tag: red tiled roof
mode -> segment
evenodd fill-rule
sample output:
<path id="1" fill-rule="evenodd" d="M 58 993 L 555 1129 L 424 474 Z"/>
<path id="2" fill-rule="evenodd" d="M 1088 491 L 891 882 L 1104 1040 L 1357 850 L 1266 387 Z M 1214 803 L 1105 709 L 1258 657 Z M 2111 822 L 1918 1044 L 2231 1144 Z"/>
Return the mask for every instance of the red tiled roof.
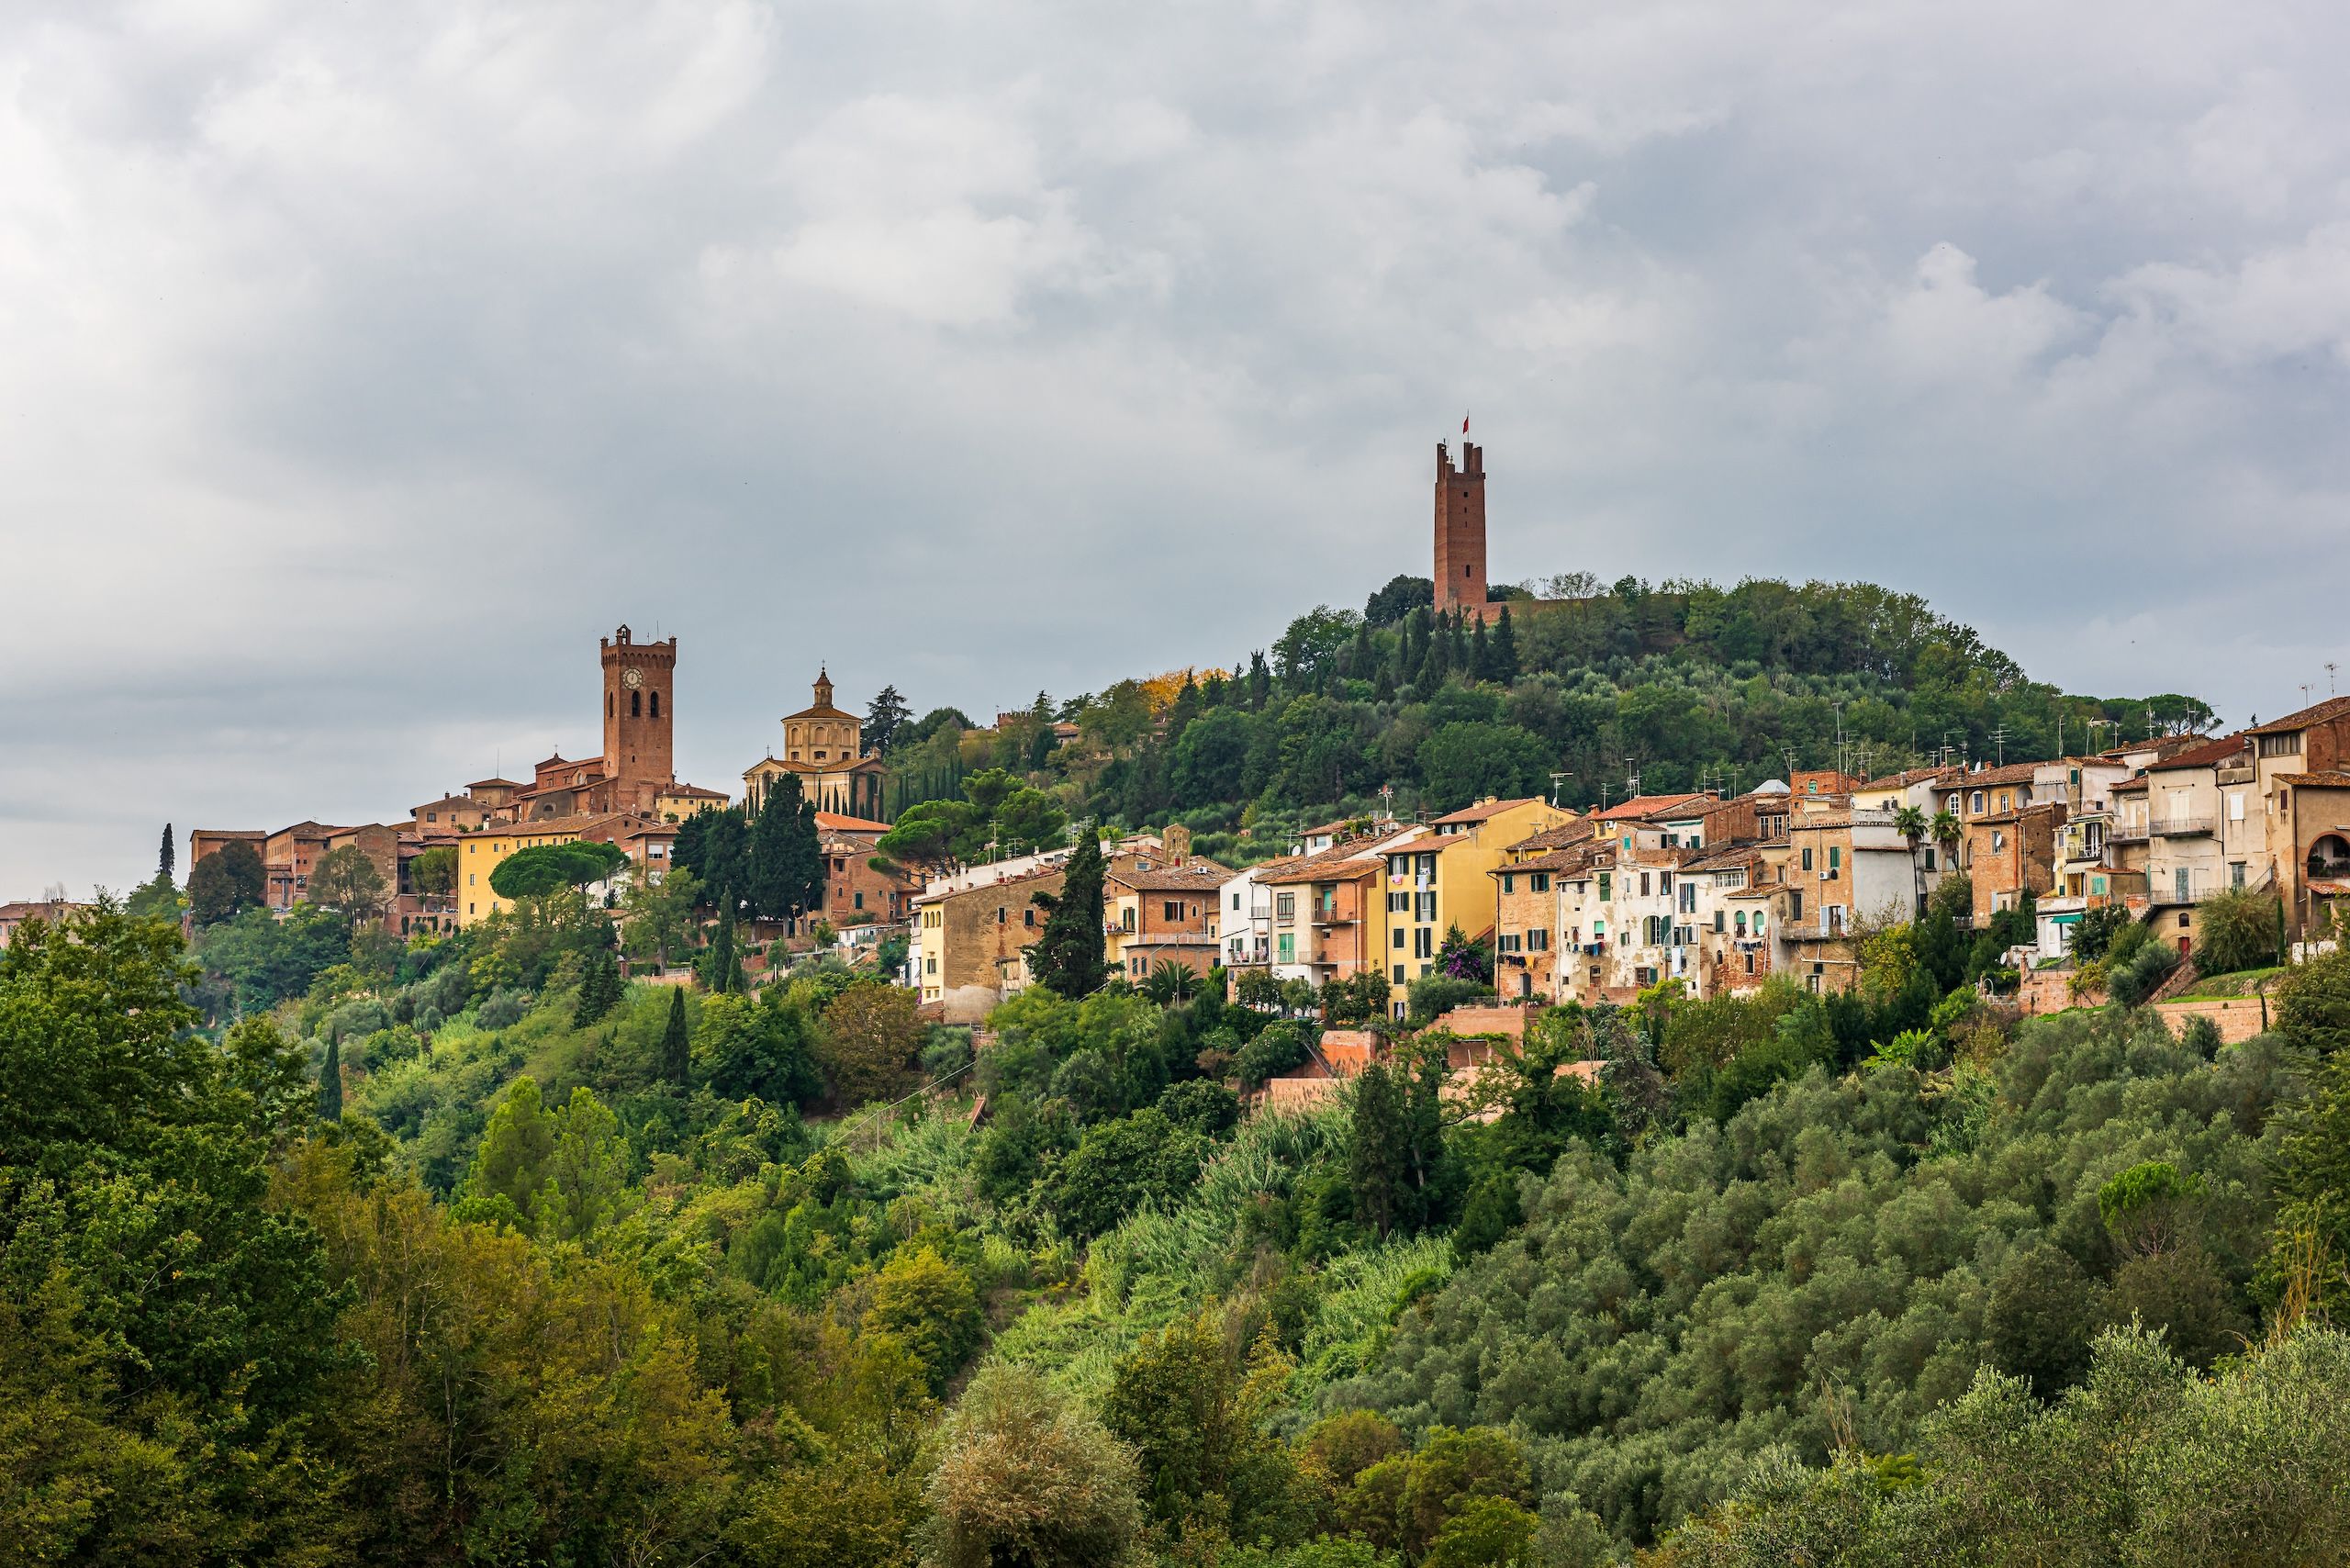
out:
<path id="1" fill-rule="evenodd" d="M 1519 807 L 1545 803 L 1539 796 L 1508 800 L 1487 801 L 1431 820 L 1436 823 L 1466 823 L 1482 822 Z"/>
<path id="2" fill-rule="evenodd" d="M 2304 788 L 2350 788 L 2350 773 L 2339 770 L 2329 770 L 2320 772 L 2277 775 L 2277 782 Z"/>
<path id="3" fill-rule="evenodd" d="M 1162 891 L 1193 891 L 1218 887 L 1232 875 L 1231 870 L 1212 861 L 1195 859 L 1179 867 L 1156 866 L 1149 869 L 1111 870 L 1105 873 L 1105 881 L 1116 882 L 1137 890 Z"/>
<path id="4" fill-rule="evenodd" d="M 2255 735 L 2300 730 L 2313 724 L 2350 714 L 2350 696 L 2337 696 L 2276 720 L 2251 727 L 2244 733 Z"/>
<path id="5" fill-rule="evenodd" d="M 890 824 L 876 821 L 841 814 L 819 810 L 813 813 L 815 823 L 820 830 L 840 833 L 872 834 L 883 834 L 890 831 Z"/>
<path id="6" fill-rule="evenodd" d="M 1511 853 L 1553 849 L 1587 840 L 1595 836 L 1596 830 L 1594 822 L 1587 816 L 1567 823 L 1542 830 L 1505 847 Z"/>
<path id="7" fill-rule="evenodd" d="M 1525 859 L 1497 867 L 1486 873 L 1490 877 L 1534 871 L 1572 872 L 1585 868 L 1600 851 L 1595 844 L 1585 841 L 1576 845 L 1557 848 Z"/>
<path id="8" fill-rule="evenodd" d="M 2033 762 L 2023 762 L 1975 771 L 1965 772 L 1949 781 L 1953 788 L 1971 789 L 1986 786 L 2032 782 L 2036 769 L 2044 764 Z"/>
<path id="9" fill-rule="evenodd" d="M 1379 872 L 1384 866 L 1383 857 L 1376 855 L 1363 855 L 1350 848 L 1339 847 L 1314 856 L 1297 857 L 1281 872 L 1269 876 L 1260 876 L 1259 880 L 1266 884 L 1315 880 L 1349 880 Z"/>
<path id="10" fill-rule="evenodd" d="M 2244 752 L 2248 744 L 2244 734 L 2236 734 L 2205 742 L 2159 758 L 2147 766 L 2147 772 L 2215 766 Z"/>
<path id="11" fill-rule="evenodd" d="M 1856 791 L 1871 791 L 1888 789 L 1904 789 L 1913 784 L 1929 780 L 1957 779 L 1964 771 L 1953 764 L 1948 767 L 1908 769 L 1865 782 L 1855 787 Z"/>
<path id="12" fill-rule="evenodd" d="M 1701 792 L 1673 794 L 1646 794 L 1634 797 L 1609 808 L 1591 813 L 1594 819 L 1613 822 L 1640 820 L 1648 817 L 1683 810 L 1691 805 L 1709 801 L 1710 797 Z"/>

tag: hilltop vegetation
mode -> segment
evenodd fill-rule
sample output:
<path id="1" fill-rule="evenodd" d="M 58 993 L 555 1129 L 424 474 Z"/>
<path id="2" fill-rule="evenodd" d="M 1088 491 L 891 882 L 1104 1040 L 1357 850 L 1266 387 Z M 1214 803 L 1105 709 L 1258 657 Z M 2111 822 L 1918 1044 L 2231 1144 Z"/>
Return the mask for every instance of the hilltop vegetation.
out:
<path id="1" fill-rule="evenodd" d="M 151 897 L 21 931 L 0 962 L 0 1547 L 26 1562 L 556 1562 L 1372 1568 L 2013 1561 L 2327 1563 L 2350 1517 L 2350 957 L 2328 957 L 2273 977 L 2277 1032 L 2232 1048 L 2131 1004 L 2024 1021 L 1982 996 L 1948 912 L 1872 937 L 1855 990 L 1546 1010 L 1472 1084 L 1442 1035 L 1389 1028 L 1385 1058 L 1311 1113 L 1248 1114 L 1246 1095 L 1366 1009 L 1356 987 L 1101 982 L 1096 922 L 1057 919 L 1040 985 L 997 1009 L 981 1055 L 870 969 L 750 944 L 689 870 L 597 910 L 567 870 L 516 889 L 517 909 L 453 935 L 386 937 L 351 906 L 220 913 L 184 948 L 167 868 Z M 1402 807 L 1540 788 L 1564 759 L 1572 799 L 1636 766 L 1652 790 L 1720 768 L 1835 762 L 1834 734 L 1923 747 L 1945 729 L 2024 756 L 2114 705 L 2060 696 L 1911 600 L 1866 589 L 1561 585 L 1569 602 L 1478 633 L 1431 621 L 1405 579 L 1356 618 L 1315 611 L 1231 679 L 1136 681 L 1069 704 L 1078 738 L 1059 744 L 1051 704 L 982 734 L 953 714 L 895 715 L 896 853 L 945 859 L 1050 839 L 1079 817 L 1191 821 L 1203 848 L 1261 854 L 1286 823 L 1394 782 Z M 789 904 L 792 861 L 780 841 L 735 857 Z M 1414 1030 L 1480 983 L 1436 976 L 1414 990 Z M 619 952 L 698 975 L 625 981 Z M 2157 724 L 2205 717 L 2183 698 L 2154 702 Z"/>
<path id="2" fill-rule="evenodd" d="M 1317 1114 L 1245 1116 L 1225 1079 L 1292 1056 L 1316 1013 L 1110 989 L 1075 1001 L 1035 990 L 1000 1010 L 985 1057 L 836 961 L 804 962 L 755 997 L 606 982 L 607 922 L 568 888 L 451 940 L 353 943 L 298 996 L 202 1028 L 205 983 L 169 928 L 110 909 L 23 933 L 0 963 L 0 1523 L 26 1562 L 1168 1562 L 1243 1568 L 1506 1563 L 1862 1562 L 1877 1545 L 2012 1562 L 2020 1526 L 1973 1501 L 1990 1474 L 2079 1560 L 2322 1562 L 2344 1518 L 2350 1348 L 2322 1323 L 2343 1301 L 2350 1149 L 2350 958 L 2302 966 L 2276 986 L 2280 1033 L 2228 1050 L 2123 1007 L 2019 1023 L 1961 990 L 1917 1012 L 1886 976 L 1835 1002 L 1773 988 L 1747 1001 L 1550 1012 L 1464 1102 L 1438 1038 L 1410 1040 Z M 1596 1088 L 1552 1070 L 1572 1059 L 1606 1063 Z"/>
<path id="3" fill-rule="evenodd" d="M 964 775 L 1002 769 L 987 789 L 995 800 L 1024 790 L 1021 806 L 996 838 L 1032 843 L 1079 815 L 1137 827 L 1176 818 L 1208 833 L 1362 804 L 1391 785 L 1398 807 L 1450 810 L 1481 796 L 1548 793 L 1576 805 L 1623 798 L 1634 777 L 1647 792 L 1750 786 L 1795 767 L 1886 771 L 1935 755 L 2024 760 L 2210 724 L 2210 710 L 2190 696 L 2086 698 L 2027 678 L 2017 663 L 1918 598 L 1871 586 L 1749 580 L 1733 588 L 1565 577 L 1542 585 L 1545 599 L 1510 589 L 1508 619 L 1489 629 L 1431 614 L 1428 580 L 1399 577 L 1358 612 L 1317 607 L 1229 671 L 1131 680 L 1059 702 L 1040 692 L 1030 711 L 979 734 L 954 709 L 886 726 L 893 808 L 955 796 Z M 1055 720 L 1077 725 L 1075 740 L 1056 744 Z"/>

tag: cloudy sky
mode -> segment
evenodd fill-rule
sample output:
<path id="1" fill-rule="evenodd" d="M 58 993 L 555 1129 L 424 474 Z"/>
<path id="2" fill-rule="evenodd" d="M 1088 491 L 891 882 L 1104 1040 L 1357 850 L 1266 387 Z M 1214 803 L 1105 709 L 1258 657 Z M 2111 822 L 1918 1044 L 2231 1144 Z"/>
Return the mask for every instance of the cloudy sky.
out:
<path id="1" fill-rule="evenodd" d="M 392 819 L 451 785 L 599 745 L 596 637 L 621 622 L 681 637 L 679 769 L 722 787 L 766 750 L 822 659 L 856 706 L 881 683 L 975 712 L 1262 646 L 1290 615 L 1425 567 L 1431 448 L 1470 409 L 1489 453 L 1494 573 L 1868 578 L 1919 591 L 2071 689 L 2200 691 L 2232 721 L 2293 706 L 2345 651 L 2340 583 L 2350 571 L 2350 119 L 2339 94 L 2350 14 L 2325 5 L 1675 3 L 1104 5 L 369 0 L 19 1 L 0 9 L 0 562 L 10 666 L 0 685 L 0 899 L 143 878 L 159 827 Z"/>

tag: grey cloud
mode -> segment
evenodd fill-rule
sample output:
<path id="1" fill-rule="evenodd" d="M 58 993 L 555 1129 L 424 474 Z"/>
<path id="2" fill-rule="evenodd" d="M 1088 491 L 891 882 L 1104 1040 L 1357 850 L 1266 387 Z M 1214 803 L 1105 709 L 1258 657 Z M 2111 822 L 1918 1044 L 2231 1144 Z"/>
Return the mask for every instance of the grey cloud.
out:
<path id="1" fill-rule="evenodd" d="M 1492 457 L 1497 571 L 1866 577 L 1919 591 L 2076 689 L 2199 689 L 2233 718 L 2280 708 L 2341 649 L 2322 586 L 2343 570 L 2350 134 L 2329 74 L 2350 23 L 2287 3 L 2155 16 L 2138 6 L 1486 4 L 1421 10 L 1306 3 L 1133 7 L 699 4 L 314 6 L 260 0 L 218 7 L 17 6 L 0 23 L 0 526 L 15 666 L 0 689 L 0 895 L 143 875 L 153 823 L 386 816 L 491 766 L 595 745 L 593 637 L 621 619 L 683 636 L 680 768 L 722 785 L 760 753 L 821 659 L 859 700 L 880 683 L 978 711 L 1147 669 L 1240 656 L 1315 600 L 1347 603 L 1424 555 L 1427 447 L 1471 407 Z"/>

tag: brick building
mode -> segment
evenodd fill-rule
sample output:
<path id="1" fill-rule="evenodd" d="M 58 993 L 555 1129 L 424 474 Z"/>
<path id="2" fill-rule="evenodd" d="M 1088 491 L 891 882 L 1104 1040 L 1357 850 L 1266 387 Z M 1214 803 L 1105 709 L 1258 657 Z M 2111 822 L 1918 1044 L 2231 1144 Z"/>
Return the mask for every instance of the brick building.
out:
<path id="1" fill-rule="evenodd" d="M 1220 891 L 1232 874 L 1229 868 L 1203 857 L 1146 854 L 1120 857 L 1105 868 L 1103 896 L 1107 957 L 1113 969 L 1123 971 L 1129 980 L 1138 984 L 1161 962 L 1170 962 L 1203 975 L 1216 964 L 1219 942 L 1217 911 Z"/>
<path id="2" fill-rule="evenodd" d="M 1054 862 L 985 880 L 946 879 L 912 901 L 915 927 L 910 957 L 913 980 L 924 1006 L 935 1006 L 946 1023 L 978 1024 L 1003 999 L 1025 988 L 1032 980 L 1023 949 L 1036 942 L 1046 913 L 1033 902 L 1038 892 L 1058 894 L 1067 874 L 1058 857 Z"/>
<path id="3" fill-rule="evenodd" d="M 921 890 L 920 879 L 908 870 L 882 871 L 872 867 L 879 838 L 889 831 L 889 823 L 820 810 L 813 814 L 826 868 L 822 916 L 836 929 L 876 924 L 897 924 L 908 919 L 910 902 Z"/>
<path id="4" fill-rule="evenodd" d="M 1380 967 L 1383 959 L 1375 944 L 1383 859 L 1364 846 L 1343 846 L 1292 858 L 1261 878 L 1270 900 L 1270 969 L 1276 979 L 1299 979 L 1318 985 Z"/>
<path id="5" fill-rule="evenodd" d="M 1488 603 L 1485 488 L 1482 447 L 1469 442 L 1463 436 L 1461 465 L 1456 471 L 1448 443 L 1438 442 L 1434 487 L 1433 549 L 1434 607 L 1437 612 L 1466 615 L 1483 622 L 1497 619 L 1501 606 Z"/>
<path id="6" fill-rule="evenodd" d="M 1967 823 L 1960 857 L 1973 888 L 1973 919 L 1981 926 L 1994 912 L 2018 906 L 2027 890 L 2036 896 L 2056 888 L 2056 870 L 2062 856 L 2060 837 L 2067 820 L 2067 806 L 2061 801 L 2053 801 L 1974 818 Z"/>

